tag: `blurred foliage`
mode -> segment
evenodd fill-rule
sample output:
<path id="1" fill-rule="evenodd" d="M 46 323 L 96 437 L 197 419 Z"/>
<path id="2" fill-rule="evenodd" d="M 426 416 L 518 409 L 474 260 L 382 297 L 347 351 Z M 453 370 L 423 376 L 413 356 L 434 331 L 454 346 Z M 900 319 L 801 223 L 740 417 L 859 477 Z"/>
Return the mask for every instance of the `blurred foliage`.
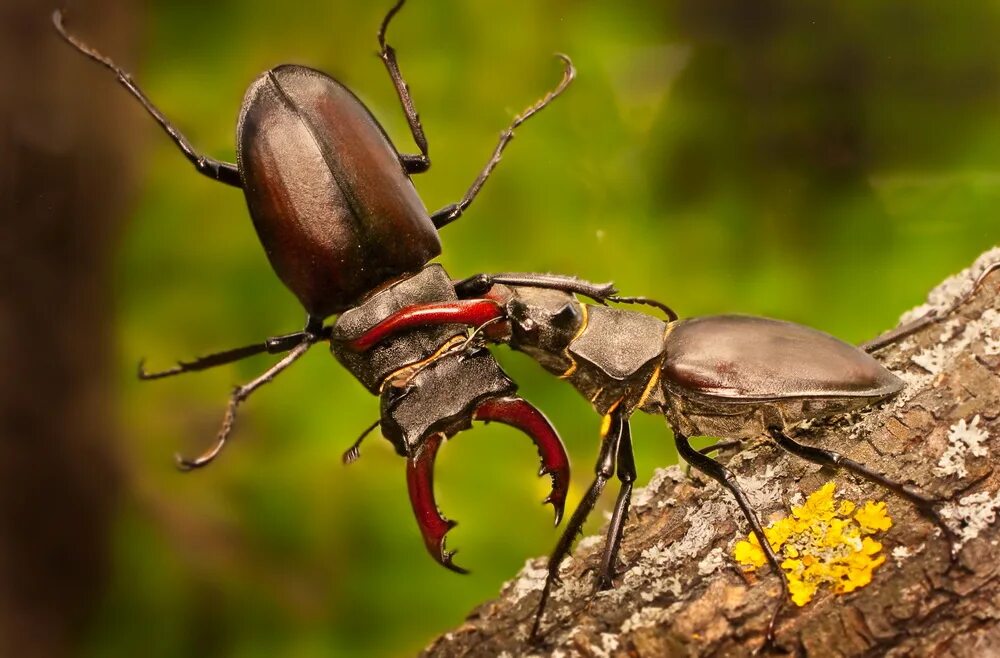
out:
<path id="1" fill-rule="evenodd" d="M 621 2 L 602 0 L 411 0 L 389 30 L 430 140 L 433 168 L 415 182 L 431 210 L 458 199 L 485 162 L 506 122 L 560 78 L 556 50 L 573 56 L 580 76 L 564 97 L 522 127 L 492 179 L 461 221 L 443 230 L 443 265 L 456 277 L 483 271 L 551 271 L 616 282 L 624 292 L 659 297 L 685 315 L 737 311 L 797 320 L 857 342 L 888 328 L 933 285 L 997 241 L 1000 186 L 1000 5 L 982 2 L 944 5 L 930 0 L 862 2 L 704 0 Z M 404 464 L 384 441 L 368 440 L 359 463 L 345 469 L 339 455 L 376 416 L 378 404 L 319 347 L 243 407 L 234 440 L 222 459 L 204 472 L 181 476 L 172 468 L 171 452 L 195 453 L 213 439 L 231 386 L 261 372 L 272 359 L 257 358 L 215 371 L 139 386 L 132 365 L 144 355 L 152 366 L 298 329 L 304 313 L 267 267 L 239 193 L 197 175 L 149 120 L 135 139 L 148 150 L 145 180 L 118 262 L 121 452 L 133 485 L 117 530 L 115 575 L 84 656 L 409 656 L 497 590 L 529 557 L 546 553 L 556 540 L 530 443 L 508 428 L 479 426 L 445 446 L 438 464 L 439 501 L 446 514 L 463 522 L 448 538 L 472 576 L 460 577 L 443 570 L 426 555 L 405 497 Z M 414 150 L 396 97 L 376 53 L 375 31 L 389 3 L 305 2 L 279 12 L 271 2 L 150 2 L 140 61 L 123 62 L 163 111 L 205 152 L 233 161 L 235 123 L 243 90 L 259 72 L 286 61 L 326 70 L 358 92 L 404 152 Z M 575 463 L 574 506 L 591 473 L 599 419 L 575 392 L 520 356 L 496 349 L 499 360 L 560 429 Z M 637 417 L 633 424 L 641 478 L 675 459 L 662 418 Z M 125 93 L 95 68 L 93 94 Z"/>

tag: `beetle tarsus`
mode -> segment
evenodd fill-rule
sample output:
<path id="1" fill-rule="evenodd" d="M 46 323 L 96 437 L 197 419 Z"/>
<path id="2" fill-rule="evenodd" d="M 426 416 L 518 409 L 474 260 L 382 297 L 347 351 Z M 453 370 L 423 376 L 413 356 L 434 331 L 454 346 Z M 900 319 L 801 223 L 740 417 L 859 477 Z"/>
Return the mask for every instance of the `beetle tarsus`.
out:
<path id="1" fill-rule="evenodd" d="M 183 134 L 173 126 L 137 85 L 128 73 L 122 69 L 109 58 L 77 38 L 67 30 L 64 24 L 64 9 L 55 9 L 52 15 L 52 22 L 57 31 L 64 40 L 82 54 L 113 72 L 120 83 L 142 104 L 145 109 L 168 135 L 198 172 L 210 178 L 234 187 L 242 188 L 242 183 L 238 167 L 200 154 Z"/>
<path id="2" fill-rule="evenodd" d="M 769 434 L 779 447 L 807 461 L 847 471 L 861 478 L 882 486 L 913 504 L 917 510 L 942 530 L 945 538 L 949 543 L 952 560 L 957 559 L 956 549 L 958 539 L 936 508 L 939 502 L 907 484 L 896 481 L 858 462 L 833 451 L 796 442 L 778 428 L 769 428 Z"/>

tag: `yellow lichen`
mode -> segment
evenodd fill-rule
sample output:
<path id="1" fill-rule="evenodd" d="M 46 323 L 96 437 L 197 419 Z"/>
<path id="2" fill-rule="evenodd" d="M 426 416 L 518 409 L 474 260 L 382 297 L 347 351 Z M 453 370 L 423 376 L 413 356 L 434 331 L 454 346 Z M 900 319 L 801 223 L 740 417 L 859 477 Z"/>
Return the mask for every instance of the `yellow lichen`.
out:
<path id="1" fill-rule="evenodd" d="M 787 577 L 792 600 L 800 607 L 808 603 L 822 584 L 830 585 L 835 593 L 847 593 L 871 583 L 873 570 L 885 562 L 885 557 L 879 554 L 883 545 L 870 536 L 889 529 L 892 524 L 884 502 L 868 501 L 860 508 L 852 501 L 835 501 L 835 483 L 829 482 L 809 496 L 804 504 L 792 508 L 789 516 L 773 523 L 764 530 L 769 543 L 776 554 Z M 756 536 L 752 533 L 734 546 L 734 558 L 749 572 L 766 564 L 765 554 Z"/>

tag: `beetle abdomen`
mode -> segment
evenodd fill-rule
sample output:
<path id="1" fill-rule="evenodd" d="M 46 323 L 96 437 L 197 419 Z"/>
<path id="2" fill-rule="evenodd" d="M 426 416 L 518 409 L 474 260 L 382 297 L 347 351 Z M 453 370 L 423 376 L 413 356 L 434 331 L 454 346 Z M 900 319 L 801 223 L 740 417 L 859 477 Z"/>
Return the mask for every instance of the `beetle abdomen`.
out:
<path id="1" fill-rule="evenodd" d="M 876 401 L 890 396 L 902 390 L 902 382 L 872 357 L 858 348 L 815 329 L 787 322 L 748 316 L 725 315 L 690 319 L 676 323 L 668 334 L 663 372 L 664 384 L 683 398 L 685 391 L 698 397 L 737 402 L 811 398 L 862 398 Z"/>
<path id="2" fill-rule="evenodd" d="M 266 72 L 253 83 L 245 96 L 238 128 L 238 163 L 250 213 L 273 268 L 313 317 L 324 317 L 348 308 L 364 294 L 402 274 L 414 272 L 440 253 L 438 234 L 386 134 L 364 105 L 347 89 L 325 74 L 308 68 L 288 65 Z"/>

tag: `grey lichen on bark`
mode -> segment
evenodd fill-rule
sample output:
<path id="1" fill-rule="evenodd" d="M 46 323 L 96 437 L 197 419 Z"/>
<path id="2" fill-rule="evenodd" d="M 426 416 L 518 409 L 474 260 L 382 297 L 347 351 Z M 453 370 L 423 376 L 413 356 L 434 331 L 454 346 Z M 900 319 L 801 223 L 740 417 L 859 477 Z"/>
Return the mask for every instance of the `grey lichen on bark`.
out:
<path id="1" fill-rule="evenodd" d="M 1000 525 L 995 522 L 1000 503 L 1000 473 L 992 467 L 1000 446 L 1000 271 L 995 270 L 968 301 L 940 321 L 878 353 L 878 358 L 907 383 L 903 393 L 877 408 L 804 427 L 795 436 L 802 442 L 833 449 L 947 502 L 940 508 L 962 544 L 956 561 L 950 559 L 948 542 L 937 528 L 909 504 L 875 485 L 802 461 L 762 438 L 720 458 L 737 476 L 764 522 L 786 515 L 791 504 L 833 479 L 841 496 L 852 501 L 885 500 L 895 524 L 879 538 L 889 559 L 875 571 L 872 584 L 842 596 L 821 588 L 815 599 L 801 608 L 787 602 L 779 619 L 775 654 L 818 656 L 1000 656 Z M 615 589 L 594 593 L 593 584 L 604 535 L 584 538 L 561 569 L 563 585 L 555 590 L 545 618 L 542 642 L 532 645 L 527 640 L 545 574 L 545 558 L 531 559 L 498 598 L 476 608 L 462 626 L 442 636 L 424 651 L 426 656 L 746 656 L 758 648 L 780 592 L 778 577 L 766 568 L 746 574 L 732 559 L 733 544 L 747 536 L 748 528 L 731 497 L 715 482 L 673 466 L 658 470 L 644 489 L 637 491 L 627 525 Z M 989 264 L 1000 261 L 1000 249 L 993 249 L 930 293 L 927 303 L 903 319 L 950 307 Z"/>

